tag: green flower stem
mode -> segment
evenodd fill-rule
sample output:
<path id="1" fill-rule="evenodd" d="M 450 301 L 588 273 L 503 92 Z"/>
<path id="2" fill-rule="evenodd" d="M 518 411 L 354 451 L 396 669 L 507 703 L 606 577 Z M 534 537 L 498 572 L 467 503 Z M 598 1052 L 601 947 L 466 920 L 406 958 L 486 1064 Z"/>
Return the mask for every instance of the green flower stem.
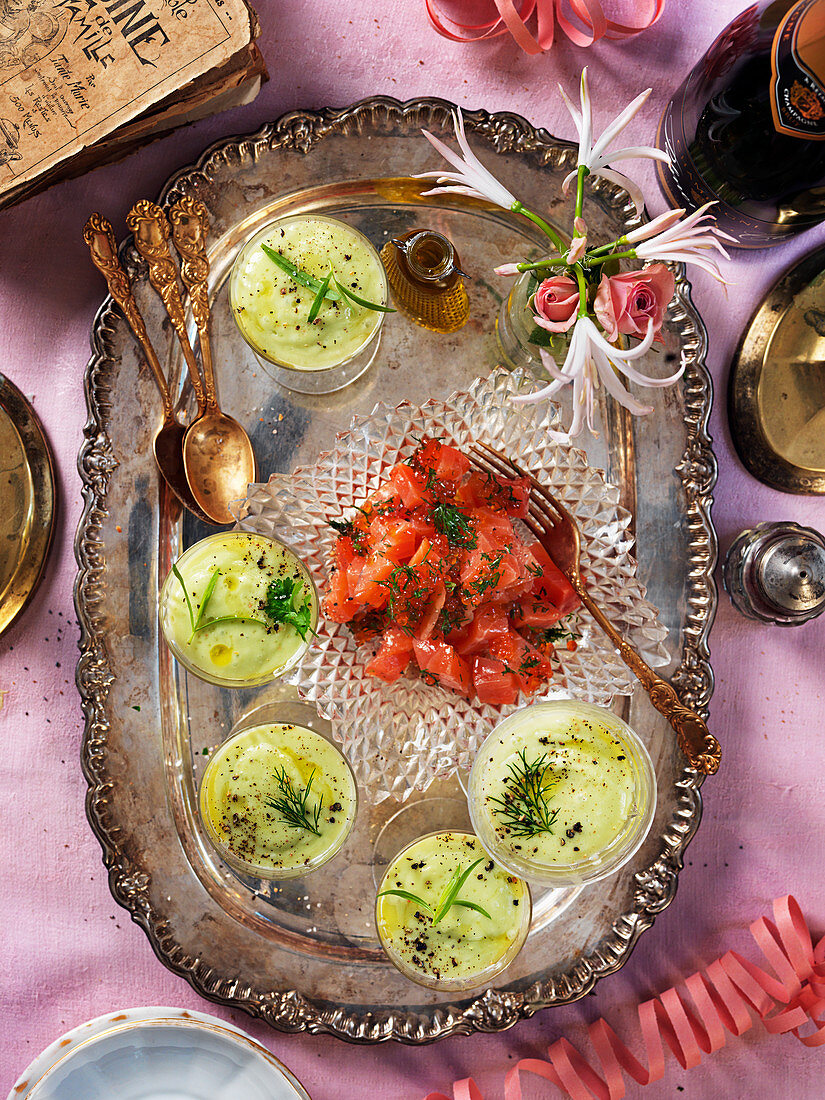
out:
<path id="1" fill-rule="evenodd" d="M 536 224 L 550 239 L 559 253 L 564 253 L 566 249 L 560 237 L 556 232 L 544 219 L 525 208 L 518 199 L 511 206 L 511 210 L 522 215 Z"/>
<path id="2" fill-rule="evenodd" d="M 577 316 L 582 317 L 588 316 L 587 291 L 588 287 L 584 272 L 580 264 L 576 264 L 573 269 L 575 273 L 579 288 L 579 297 L 580 301 Z"/>
<path id="3" fill-rule="evenodd" d="M 587 251 L 588 256 L 593 255 L 597 255 L 604 252 L 609 252 L 621 245 L 625 245 L 629 242 L 627 236 L 623 236 L 613 241 L 599 246 L 595 246 Z"/>
<path id="4" fill-rule="evenodd" d="M 577 186 L 575 208 L 575 217 L 582 217 L 584 195 L 584 180 L 589 173 L 588 166 L 580 164 L 578 167 L 577 180 Z"/>
<path id="5" fill-rule="evenodd" d="M 564 257 L 548 259 L 533 263 L 522 262 L 516 265 L 517 269 L 520 273 L 527 271 L 539 270 L 549 267 L 566 267 L 570 266 Z"/>
<path id="6" fill-rule="evenodd" d="M 604 263 L 608 260 L 630 258 L 636 258 L 636 253 L 634 249 L 630 249 L 625 251 L 602 256 L 586 256 L 587 262 L 592 266 Z"/>

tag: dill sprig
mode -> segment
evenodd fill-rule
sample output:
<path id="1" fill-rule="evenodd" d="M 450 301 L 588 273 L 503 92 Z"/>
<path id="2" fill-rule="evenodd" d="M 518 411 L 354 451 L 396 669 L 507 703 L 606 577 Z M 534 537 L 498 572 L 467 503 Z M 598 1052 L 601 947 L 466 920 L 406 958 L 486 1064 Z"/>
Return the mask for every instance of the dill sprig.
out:
<path id="1" fill-rule="evenodd" d="M 580 635 L 576 633 L 570 628 L 566 627 L 560 623 L 543 631 L 544 640 L 549 643 L 556 644 L 560 642 L 579 641 Z"/>
<path id="2" fill-rule="evenodd" d="M 548 805 L 548 789 L 557 783 L 558 779 L 552 772 L 552 767 L 545 754 L 529 763 L 526 757 L 526 749 L 521 749 L 517 761 L 508 763 L 510 775 L 505 778 L 505 792 L 503 796 L 488 799 L 496 813 L 514 836 L 528 838 L 541 833 L 550 833 L 560 809 L 551 810 Z"/>
<path id="3" fill-rule="evenodd" d="M 435 906 L 413 893 L 402 889 L 389 889 L 379 893 L 378 897 L 390 895 L 397 896 L 414 903 L 430 913 L 433 925 L 438 924 L 453 906 L 457 906 L 474 910 L 491 919 L 489 912 L 479 904 L 456 897 L 470 874 L 476 866 L 485 860 L 481 857 L 465 869 L 459 864 L 451 878 L 445 886 Z"/>
<path id="4" fill-rule="evenodd" d="M 436 530 L 445 536 L 450 546 L 460 546 L 470 550 L 478 544 L 476 534 L 470 519 L 453 504 L 440 502 L 432 508 L 432 520 Z"/>
<path id="5" fill-rule="evenodd" d="M 322 810 L 322 799 L 319 799 L 314 808 L 309 807 L 309 798 L 313 780 L 317 770 L 313 768 L 305 787 L 295 786 L 283 767 L 279 768 L 274 769 L 274 777 L 280 793 L 278 799 L 267 796 L 263 799 L 267 805 L 278 812 L 287 824 L 307 830 L 317 836 L 321 835 L 318 827 Z"/>
<path id="6" fill-rule="evenodd" d="M 480 602 L 474 597 L 481 597 L 489 588 L 494 588 L 499 584 L 502 575 L 500 567 L 503 559 L 503 553 L 498 553 L 495 557 L 483 551 L 480 556 L 486 570 L 482 575 L 464 587 L 463 592 L 475 602 Z"/>
<path id="7" fill-rule="evenodd" d="M 339 520 L 332 518 L 328 518 L 326 523 L 331 527 L 341 536 L 352 537 L 354 530 L 354 525 L 352 520 Z"/>

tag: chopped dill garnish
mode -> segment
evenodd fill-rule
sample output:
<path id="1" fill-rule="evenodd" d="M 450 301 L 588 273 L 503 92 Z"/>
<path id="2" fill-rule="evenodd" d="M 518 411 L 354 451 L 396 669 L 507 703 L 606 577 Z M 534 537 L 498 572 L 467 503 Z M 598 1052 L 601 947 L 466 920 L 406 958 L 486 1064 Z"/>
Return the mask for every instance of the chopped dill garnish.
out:
<path id="1" fill-rule="evenodd" d="M 499 584 L 502 575 L 499 567 L 504 556 L 500 553 L 494 557 L 482 551 L 481 558 L 487 565 L 489 572 L 466 586 L 464 590 L 479 597 L 490 588 L 494 588 Z"/>
<path id="2" fill-rule="evenodd" d="M 269 807 L 276 810 L 287 824 L 306 830 L 317 836 L 321 835 L 318 827 L 322 810 L 322 799 L 319 799 L 314 808 L 309 808 L 309 798 L 313 780 L 317 770 L 313 768 L 305 787 L 295 786 L 283 767 L 279 768 L 274 769 L 274 777 L 280 793 L 278 799 L 267 796 L 263 799 Z"/>
<path id="3" fill-rule="evenodd" d="M 445 536 L 449 545 L 472 549 L 477 545 L 477 539 L 474 528 L 469 518 L 454 505 L 448 503 L 440 502 L 432 509 L 432 520 L 436 530 Z"/>
<path id="4" fill-rule="evenodd" d="M 549 643 L 554 644 L 561 642 L 576 641 L 580 640 L 580 635 L 576 634 L 573 630 L 559 623 L 543 631 L 543 640 Z"/>
<path id="5" fill-rule="evenodd" d="M 357 555 L 365 556 L 369 553 L 368 530 L 361 526 L 357 525 L 353 519 L 347 519 L 341 520 L 328 518 L 327 522 L 330 527 L 337 532 L 338 539 L 346 537 L 351 538 L 353 549 Z M 369 513 L 360 508 L 356 509 L 366 517 L 369 524 Z M 375 514 L 381 514 L 378 509 L 374 509 Z"/>
<path id="6" fill-rule="evenodd" d="M 352 520 L 344 520 L 328 519 L 327 521 L 328 525 L 336 531 L 339 535 L 346 536 L 352 536 L 354 529 L 354 525 Z"/>
<path id="7" fill-rule="evenodd" d="M 528 762 L 525 749 L 521 749 L 517 762 L 508 763 L 510 774 L 504 779 L 505 789 L 503 796 L 488 799 L 494 812 L 501 817 L 502 822 L 514 836 L 530 838 L 540 833 L 550 833 L 560 809 L 551 810 L 548 805 L 548 790 L 558 782 L 558 777 L 552 772 L 552 767 L 545 754 L 535 760 Z"/>

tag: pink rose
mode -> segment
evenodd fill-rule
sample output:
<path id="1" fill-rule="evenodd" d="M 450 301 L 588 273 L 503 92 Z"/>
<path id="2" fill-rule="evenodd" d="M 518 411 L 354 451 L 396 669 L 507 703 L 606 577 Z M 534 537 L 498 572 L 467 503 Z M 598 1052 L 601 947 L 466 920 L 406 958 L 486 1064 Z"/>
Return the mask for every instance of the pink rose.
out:
<path id="1" fill-rule="evenodd" d="M 619 334 L 643 337 L 647 334 L 649 322 L 653 322 L 654 332 L 658 332 L 661 327 L 666 309 L 674 293 L 675 281 L 673 274 L 661 263 L 655 263 L 639 271 L 628 272 L 609 277 L 603 275 L 594 302 L 594 312 L 605 331 L 606 338 L 613 342 Z"/>
<path id="2" fill-rule="evenodd" d="M 553 276 L 542 281 L 535 293 L 534 298 L 535 321 L 538 326 L 552 332 L 565 332 L 575 323 L 579 302 L 579 290 L 576 282 L 568 276 Z"/>

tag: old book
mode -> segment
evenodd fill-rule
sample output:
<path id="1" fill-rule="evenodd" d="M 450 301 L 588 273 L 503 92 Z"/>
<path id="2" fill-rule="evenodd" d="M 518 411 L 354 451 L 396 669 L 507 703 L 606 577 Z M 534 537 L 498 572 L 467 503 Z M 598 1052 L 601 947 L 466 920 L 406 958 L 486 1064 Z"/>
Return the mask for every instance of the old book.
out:
<path id="1" fill-rule="evenodd" d="M 259 28 L 254 12 L 241 0 L 0 0 L 0 210 L 62 179 L 124 155 L 165 130 L 252 99 L 267 75 L 264 61 L 254 41 Z"/>

